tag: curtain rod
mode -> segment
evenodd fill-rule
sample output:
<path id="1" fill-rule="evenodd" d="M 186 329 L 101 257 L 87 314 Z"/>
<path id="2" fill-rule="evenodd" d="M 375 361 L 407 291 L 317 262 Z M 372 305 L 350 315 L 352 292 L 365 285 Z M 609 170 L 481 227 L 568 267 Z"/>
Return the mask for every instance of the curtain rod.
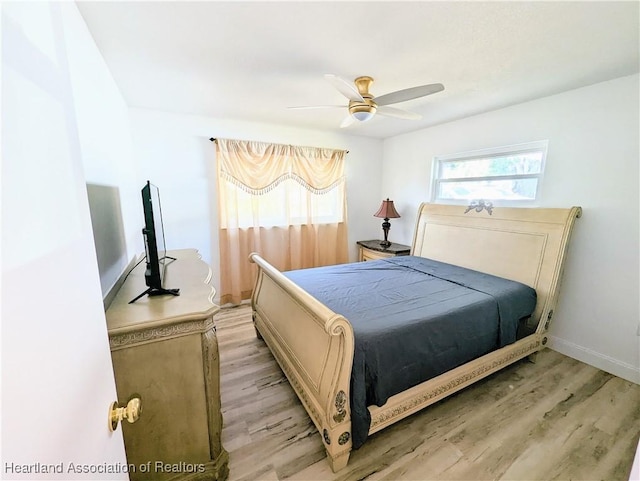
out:
<path id="1" fill-rule="evenodd" d="M 216 142 L 217 139 L 212 137 L 209 140 L 212 142 Z M 349 150 L 346 150 L 345 153 L 348 154 L 349 152 Z"/>

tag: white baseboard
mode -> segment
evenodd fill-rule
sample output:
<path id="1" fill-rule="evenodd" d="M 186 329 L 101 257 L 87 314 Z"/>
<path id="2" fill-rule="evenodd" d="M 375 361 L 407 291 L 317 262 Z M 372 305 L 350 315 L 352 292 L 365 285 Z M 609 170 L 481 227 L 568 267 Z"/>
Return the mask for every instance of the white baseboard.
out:
<path id="1" fill-rule="evenodd" d="M 634 383 L 640 384 L 640 367 L 631 365 L 581 346 L 554 336 L 549 336 L 549 342 L 548 347 L 556 351 L 619 377 Z"/>

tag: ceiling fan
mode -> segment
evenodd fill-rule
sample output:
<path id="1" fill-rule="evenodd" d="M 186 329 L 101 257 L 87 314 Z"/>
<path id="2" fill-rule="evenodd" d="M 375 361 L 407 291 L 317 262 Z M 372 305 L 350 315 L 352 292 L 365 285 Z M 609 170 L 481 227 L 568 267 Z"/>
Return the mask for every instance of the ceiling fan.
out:
<path id="1" fill-rule="evenodd" d="M 405 89 L 389 93 L 381 96 L 375 97 L 368 91 L 374 79 L 368 76 L 361 76 L 355 79 L 353 84 L 336 75 L 325 73 L 324 78 L 349 100 L 348 105 L 335 105 L 288 107 L 292 109 L 337 108 L 347 107 L 349 114 L 342 122 L 340 127 L 344 128 L 356 121 L 364 122 L 369 120 L 377 114 L 390 117 L 413 120 L 417 120 L 421 118 L 420 114 L 389 106 L 391 104 L 403 102 L 436 93 L 444 90 L 444 86 L 439 83 L 424 85 Z"/>

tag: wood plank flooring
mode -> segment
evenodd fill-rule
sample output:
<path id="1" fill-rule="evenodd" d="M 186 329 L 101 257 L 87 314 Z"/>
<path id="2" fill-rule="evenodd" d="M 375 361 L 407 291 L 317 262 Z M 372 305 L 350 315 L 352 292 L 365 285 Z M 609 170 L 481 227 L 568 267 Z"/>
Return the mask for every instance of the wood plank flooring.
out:
<path id="1" fill-rule="evenodd" d="M 265 344 L 256 338 L 251 319 L 251 309 L 247 305 L 220 311 L 216 318 L 221 366 L 221 388 L 223 420 L 223 444 L 230 457 L 230 481 L 321 480 L 600 480 L 628 480 L 640 432 L 640 386 L 626 381 L 550 350 L 540 351 L 536 363 L 521 361 L 432 406 L 370 437 L 360 449 L 353 451 L 347 467 L 338 473 L 332 473 L 326 460 L 321 438 Z"/>

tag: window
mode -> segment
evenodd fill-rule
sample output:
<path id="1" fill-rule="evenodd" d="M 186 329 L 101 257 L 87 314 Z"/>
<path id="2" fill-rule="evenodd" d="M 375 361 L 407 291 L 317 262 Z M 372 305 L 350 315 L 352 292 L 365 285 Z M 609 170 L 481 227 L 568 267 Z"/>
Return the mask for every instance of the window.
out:
<path id="1" fill-rule="evenodd" d="M 346 218 L 346 191 L 344 171 L 345 150 L 298 146 L 228 139 L 216 139 L 216 156 L 218 175 L 218 206 L 220 262 L 220 304 L 238 303 L 251 297 L 256 271 L 248 260 L 250 252 L 259 252 L 278 270 L 289 270 L 323 266 L 348 262 L 348 240 Z"/>
<path id="2" fill-rule="evenodd" d="M 320 192 L 311 191 L 297 180 L 289 178 L 280 181 L 265 191 L 258 194 L 249 191 L 225 179 L 220 182 L 226 182 L 224 202 L 234 197 L 237 208 L 235 215 L 228 219 L 225 210 L 219 220 L 222 228 L 233 227 L 243 228 L 262 227 L 284 227 L 292 225 L 319 224 L 325 224 L 343 222 L 344 218 L 345 190 L 343 181 L 330 189 Z"/>
<path id="3" fill-rule="evenodd" d="M 537 201 L 545 163 L 548 141 L 538 141 L 524 144 L 475 151 L 457 154 L 438 156 L 434 158 L 432 180 L 432 201 L 436 202 L 465 204 L 473 200 L 485 200 L 507 205 L 531 204 Z"/>

